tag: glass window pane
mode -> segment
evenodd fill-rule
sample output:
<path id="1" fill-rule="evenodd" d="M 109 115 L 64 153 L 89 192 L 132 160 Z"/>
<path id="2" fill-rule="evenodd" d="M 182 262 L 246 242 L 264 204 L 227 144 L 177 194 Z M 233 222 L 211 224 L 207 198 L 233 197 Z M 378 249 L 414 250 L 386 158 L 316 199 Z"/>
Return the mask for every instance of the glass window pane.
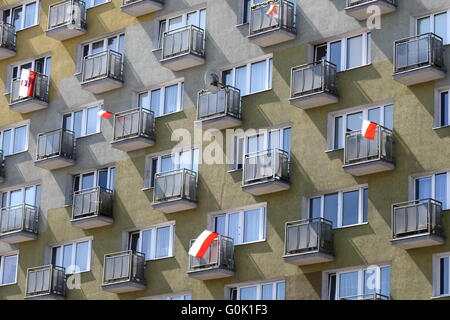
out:
<path id="1" fill-rule="evenodd" d="M 99 187 L 108 188 L 108 170 L 106 169 L 102 170 L 99 170 L 98 173 L 98 184 L 97 184 Z"/>
<path id="2" fill-rule="evenodd" d="M 199 22 L 199 27 L 204 30 L 206 29 L 206 9 L 201 9 L 199 13 L 200 13 Z"/>
<path id="3" fill-rule="evenodd" d="M 62 247 L 58 246 L 60 247 L 56 247 L 52 248 L 52 264 L 56 266 L 61 266 L 62 252 Z"/>
<path id="4" fill-rule="evenodd" d="M 37 7 L 36 2 L 28 4 L 27 4 L 25 8 L 25 15 L 24 28 L 30 27 L 31 26 L 35 24 L 36 19 L 36 13 Z"/>
<path id="5" fill-rule="evenodd" d="M 165 257 L 169 256 L 170 231 L 170 227 L 168 226 L 166 227 L 159 228 L 157 229 L 156 240 L 156 258 Z"/>
<path id="6" fill-rule="evenodd" d="M 334 143 L 334 149 L 339 149 L 344 148 L 343 129 L 343 117 L 341 116 L 339 116 L 335 118 Z"/>
<path id="7" fill-rule="evenodd" d="M 63 267 L 66 268 L 66 273 L 69 273 L 73 271 L 73 269 L 68 267 L 72 266 L 72 244 L 68 244 L 70 245 L 65 245 L 63 248 Z"/>
<path id="8" fill-rule="evenodd" d="M 245 211 L 244 214 L 244 242 L 250 242 L 260 240 L 260 225 L 261 209 L 254 209 L 256 210 Z"/>
<path id="9" fill-rule="evenodd" d="M 443 126 L 446 126 L 450 124 L 449 121 L 449 91 L 447 91 L 441 93 L 441 124 L 439 125 Z"/>
<path id="10" fill-rule="evenodd" d="M 67 114 L 63 116 L 63 128 L 68 130 L 72 131 L 72 114 Z"/>
<path id="11" fill-rule="evenodd" d="M 147 92 L 139 94 L 138 99 L 138 106 L 145 109 L 150 109 L 150 103 L 149 94 Z"/>
<path id="12" fill-rule="evenodd" d="M 22 29 L 22 22 L 23 16 L 22 7 L 18 7 L 18 8 L 13 9 L 13 25 L 15 26 L 15 30 L 17 31 Z"/>
<path id="13" fill-rule="evenodd" d="M 262 285 L 262 300 L 275 300 L 276 297 L 273 296 L 273 288 L 274 284 L 266 284 Z"/>
<path id="14" fill-rule="evenodd" d="M 367 188 L 363 190 L 363 222 L 368 222 L 368 190 Z"/>
<path id="15" fill-rule="evenodd" d="M 182 16 L 178 16 L 180 17 L 176 17 L 169 20 L 169 31 L 174 30 L 183 26 L 182 20 Z"/>
<path id="16" fill-rule="evenodd" d="M 289 153 L 290 155 L 291 143 L 291 128 L 287 128 L 283 130 L 283 150 Z"/>
<path id="17" fill-rule="evenodd" d="M 174 162 L 172 156 L 165 156 L 161 158 L 161 168 L 160 172 L 165 172 L 174 170 L 175 167 Z"/>
<path id="18" fill-rule="evenodd" d="M 179 168 L 182 168 L 191 170 L 192 168 L 192 155 L 191 151 L 184 151 L 180 153 L 179 160 Z"/>
<path id="19" fill-rule="evenodd" d="M 430 28 L 430 17 L 426 17 L 417 20 L 417 33 L 418 35 L 428 33 L 432 31 Z"/>
<path id="20" fill-rule="evenodd" d="M 105 46 L 104 40 L 103 40 L 96 42 L 92 44 L 92 47 L 91 54 L 95 54 L 104 51 L 104 44 Z"/>
<path id="21" fill-rule="evenodd" d="M 392 130 L 393 128 L 393 117 L 394 109 L 393 105 L 389 105 L 384 107 L 384 127 L 388 128 Z"/>
<path id="22" fill-rule="evenodd" d="M 426 178 L 422 178 L 416 179 L 416 200 L 419 200 L 423 199 L 432 198 L 431 190 L 432 188 L 432 177 L 424 177 Z"/>
<path id="23" fill-rule="evenodd" d="M 447 12 L 436 15 L 435 14 L 434 21 L 435 24 L 434 29 L 434 33 L 439 36 L 443 38 L 443 43 L 446 44 L 448 43 L 447 26 Z"/>
<path id="24" fill-rule="evenodd" d="M 449 294 L 449 257 L 445 257 L 440 259 L 440 294 Z"/>
<path id="25" fill-rule="evenodd" d="M 192 25 L 199 26 L 198 23 L 198 14 L 197 12 L 187 13 L 187 25 Z"/>
<path id="26" fill-rule="evenodd" d="M 226 229 L 225 230 L 226 226 L 225 224 L 226 222 L 226 216 L 218 216 L 216 217 L 215 218 L 215 232 L 222 235 L 225 235 Z"/>
<path id="27" fill-rule="evenodd" d="M 315 60 L 313 61 L 319 62 L 317 61 L 326 60 L 327 58 L 327 44 L 323 44 L 321 45 L 317 45 L 315 48 Z"/>
<path id="28" fill-rule="evenodd" d="M 358 272 L 356 271 L 354 272 L 344 273 L 339 275 L 339 296 L 340 298 L 349 297 L 353 297 L 357 295 L 358 295 Z"/>
<path id="29" fill-rule="evenodd" d="M 311 219 L 318 218 L 320 217 L 321 211 L 321 197 L 316 197 L 318 198 L 314 198 L 310 199 L 310 207 L 309 214 Z"/>
<path id="30" fill-rule="evenodd" d="M 252 287 L 241 288 L 240 291 L 240 300 L 257 300 L 257 296 L 256 295 L 257 291 L 257 287 L 256 286 L 252 286 Z"/>
<path id="31" fill-rule="evenodd" d="M 359 210 L 359 191 L 353 191 L 351 192 L 347 192 L 343 194 L 343 210 L 342 225 L 344 226 L 356 224 L 359 222 L 358 216 Z"/>
<path id="32" fill-rule="evenodd" d="M 330 44 L 330 62 L 334 63 L 337 67 L 337 71 L 342 71 L 341 60 L 341 41 L 339 41 Z"/>
<path id="33" fill-rule="evenodd" d="M 150 111 L 151 109 L 154 113 L 155 117 L 160 115 L 161 95 L 160 97 L 161 91 L 161 89 L 157 89 L 159 90 L 154 90 L 151 92 L 150 103 Z"/>
<path id="34" fill-rule="evenodd" d="M 233 70 L 227 70 L 222 72 L 222 80 L 224 84 L 228 85 L 235 86 L 232 80 L 233 80 L 232 78 Z"/>
<path id="35" fill-rule="evenodd" d="M 89 189 L 94 187 L 95 185 L 94 176 L 96 175 L 93 173 L 88 173 L 90 174 L 86 174 L 82 175 L 81 191 L 82 190 Z"/>
<path id="36" fill-rule="evenodd" d="M 391 271 L 391 267 L 389 266 L 385 267 L 382 267 L 381 270 L 380 280 L 381 286 L 381 294 L 385 296 L 390 297 L 390 280 L 391 276 L 390 275 Z"/>
<path id="37" fill-rule="evenodd" d="M 79 111 L 74 113 L 74 129 L 75 137 L 77 138 L 82 136 L 83 134 L 82 129 L 83 111 Z"/>
<path id="38" fill-rule="evenodd" d="M 174 85 L 165 88 L 165 96 L 164 101 L 165 99 L 164 110 L 164 114 L 172 113 L 176 111 L 177 110 L 178 92 L 178 85 Z"/>
<path id="39" fill-rule="evenodd" d="M 108 188 L 112 190 L 114 190 L 115 186 L 115 173 L 116 169 L 114 167 L 109 169 L 109 175 Z"/>
<path id="40" fill-rule="evenodd" d="M 376 277 L 376 269 L 367 269 L 369 270 L 364 270 L 364 294 L 372 294 L 376 293 L 377 280 Z"/>
<path id="41" fill-rule="evenodd" d="M 148 260 L 152 259 L 151 249 L 152 245 L 151 243 L 152 235 L 153 230 L 146 230 L 142 232 L 142 237 L 141 248 L 137 250 L 145 254 L 145 259 Z"/>
<path id="42" fill-rule="evenodd" d="M 356 112 L 358 113 L 349 114 L 347 117 L 347 129 L 346 127 L 347 132 L 350 132 L 360 130 L 362 129 L 363 116 L 363 112 Z"/>
<path id="43" fill-rule="evenodd" d="M 371 33 L 368 33 L 367 36 L 367 63 L 370 64 L 372 59 L 372 40 Z"/>
<path id="44" fill-rule="evenodd" d="M 17 267 L 17 260 L 18 256 L 17 255 L 13 255 L 11 256 L 7 256 L 3 258 L 3 272 L 1 284 L 9 284 L 14 283 L 16 279 Z"/>
<path id="45" fill-rule="evenodd" d="M 37 193 L 36 195 L 37 187 L 35 186 L 31 187 L 29 187 L 25 189 L 25 203 L 31 205 L 35 206 L 37 203 L 36 199 Z"/>
<path id="46" fill-rule="evenodd" d="M 347 40 L 347 69 L 349 69 L 361 66 L 363 63 L 363 37 L 361 36 L 356 36 L 358 37 L 351 38 Z"/>
<path id="47" fill-rule="evenodd" d="M 253 63 L 251 66 L 251 87 L 250 92 L 252 93 L 264 90 L 266 89 L 267 76 L 266 73 L 266 61 L 261 61 L 263 62 Z"/>
<path id="48" fill-rule="evenodd" d="M 240 244 L 241 242 L 239 228 L 239 221 L 240 213 L 231 213 L 233 214 L 229 214 L 228 219 L 229 217 L 228 226 L 228 235 L 226 236 L 233 238 L 234 242 L 234 244 Z"/>
<path id="49" fill-rule="evenodd" d="M 89 266 L 88 267 L 89 253 L 89 243 L 90 242 L 86 241 L 85 242 L 81 242 L 76 244 L 76 259 L 75 264 L 79 267 L 80 271 L 84 271 L 88 270 Z"/>
<path id="50" fill-rule="evenodd" d="M 284 281 L 282 282 L 277 283 L 277 295 L 276 299 L 279 300 L 285 300 L 285 283 Z"/>
<path id="51" fill-rule="evenodd" d="M 3 132 L 2 149 L 4 153 L 4 156 L 10 155 L 12 150 L 11 149 L 11 137 L 12 131 L 11 129 Z"/>
<path id="52" fill-rule="evenodd" d="M 128 248 L 129 250 L 138 251 L 139 251 L 138 244 L 139 239 L 140 237 L 140 233 L 138 232 L 132 232 L 134 233 L 130 233 L 129 237 L 129 241 Z M 143 252 L 144 252 L 142 248 L 140 251 Z M 147 255 L 146 256 L 147 258 Z"/>
<path id="53" fill-rule="evenodd" d="M 15 206 L 23 204 L 24 198 L 23 192 L 22 189 L 18 189 L 20 190 L 15 190 L 10 192 L 9 206 Z"/>
<path id="54" fill-rule="evenodd" d="M 338 201 L 338 195 L 337 193 L 335 194 L 325 195 L 324 198 L 324 218 L 330 221 L 332 221 L 333 225 L 333 229 L 337 227 Z"/>
<path id="55" fill-rule="evenodd" d="M 93 108 L 89 108 L 87 111 L 87 120 L 86 131 L 86 135 L 94 134 L 94 133 L 98 132 L 98 125 L 97 127 L 99 117 L 98 116 L 97 114 L 99 110 L 99 107 L 95 107 Z"/>
<path id="56" fill-rule="evenodd" d="M 21 126 L 23 127 L 16 128 L 14 132 L 15 132 L 14 137 L 14 142 L 13 153 L 15 153 L 22 152 L 26 150 L 27 140 L 26 142 L 27 136 L 27 130 L 28 126 Z"/>
<path id="57" fill-rule="evenodd" d="M 240 88 L 241 95 L 245 95 L 249 93 L 247 87 L 248 89 L 247 82 L 247 68 L 248 67 L 244 66 L 235 69 L 235 88 L 236 86 L 239 90 Z"/>
<path id="58" fill-rule="evenodd" d="M 443 174 L 439 174 L 435 176 L 435 199 L 442 202 L 443 204 L 443 208 L 444 210 L 448 208 L 447 199 L 447 183 L 446 185 L 447 179 L 447 175 L 448 174 L 444 173 Z"/>
<path id="59" fill-rule="evenodd" d="M 379 107 L 377 108 L 369 109 L 368 112 L 368 120 L 378 124 L 381 124 L 380 117 L 381 108 Z"/>

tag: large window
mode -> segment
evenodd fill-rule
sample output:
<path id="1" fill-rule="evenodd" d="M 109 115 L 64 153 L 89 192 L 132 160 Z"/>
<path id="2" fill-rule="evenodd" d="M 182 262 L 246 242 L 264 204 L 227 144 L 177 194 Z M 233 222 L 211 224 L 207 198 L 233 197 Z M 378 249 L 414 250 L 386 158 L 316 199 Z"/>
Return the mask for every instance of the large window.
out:
<path id="1" fill-rule="evenodd" d="M 173 113 L 179 111 L 183 110 L 183 102 L 184 82 L 174 84 L 163 87 L 145 92 L 140 93 L 138 97 L 138 106 L 143 108 L 148 109 L 154 112 L 155 117 Z"/>
<path id="2" fill-rule="evenodd" d="M 77 191 L 90 189 L 96 187 L 102 187 L 107 189 L 114 190 L 115 178 L 115 167 L 111 167 L 109 168 L 105 168 L 73 176 L 73 192 Z"/>
<path id="3" fill-rule="evenodd" d="M 265 240 L 266 234 L 266 206 L 252 209 L 242 209 L 212 216 L 215 232 L 229 237 L 233 238 L 235 245 L 256 242 Z"/>
<path id="4" fill-rule="evenodd" d="M 1 208 L 12 207 L 20 205 L 26 204 L 34 206 L 39 207 L 40 203 L 40 199 L 41 189 L 40 185 L 33 185 L 35 186 L 24 187 L 19 189 L 9 190 L 11 191 L 0 192 L 0 198 Z"/>
<path id="5" fill-rule="evenodd" d="M 337 72 L 351 69 L 370 64 L 371 62 L 371 33 L 363 33 L 363 34 L 326 43 L 316 45 L 314 49 L 314 61 L 318 61 L 325 59 L 333 63 L 337 66 Z"/>
<path id="6" fill-rule="evenodd" d="M 270 282 L 257 284 L 232 287 L 229 290 L 230 294 L 229 299 L 232 300 L 285 300 L 285 281 L 278 281 L 274 282 Z"/>
<path id="7" fill-rule="evenodd" d="M 74 132 L 75 138 L 78 138 L 95 134 L 100 132 L 101 118 L 97 114 L 101 107 L 97 105 L 95 106 L 88 107 L 78 111 L 73 112 L 63 115 L 63 128 Z"/>
<path id="8" fill-rule="evenodd" d="M 130 232 L 129 237 L 128 249 L 139 252 L 144 253 L 146 260 L 152 260 L 170 257 L 173 257 L 173 244 L 175 224 L 171 222 L 171 224 L 156 226 L 138 231 Z"/>
<path id="9" fill-rule="evenodd" d="M 24 61 L 10 65 L 9 70 L 9 75 L 7 81 L 6 87 L 5 89 L 8 94 L 11 90 L 12 81 L 15 79 L 20 78 L 22 70 L 30 70 L 46 75 L 49 79 L 50 75 L 51 57 L 47 56 L 35 59 Z"/>
<path id="10" fill-rule="evenodd" d="M 112 0 L 85 0 L 86 5 L 86 9 L 88 9 L 92 7 L 100 5 L 111 1 Z"/>
<path id="11" fill-rule="evenodd" d="M 450 203 L 449 199 L 450 195 L 448 187 L 449 184 L 450 174 L 446 172 L 425 176 L 420 177 L 415 179 L 414 188 L 415 199 L 418 200 L 431 198 L 442 202 L 443 206 L 443 210 L 450 209 L 449 204 Z"/>
<path id="12" fill-rule="evenodd" d="M 433 296 L 437 297 L 440 296 L 446 296 L 450 295 L 450 252 L 443 253 L 437 254 L 433 256 Z"/>
<path id="13" fill-rule="evenodd" d="M 330 300 L 334 300 L 349 299 L 354 300 L 368 298 L 370 299 L 375 294 L 380 294 L 390 299 L 390 266 L 373 266 L 373 267 L 357 269 L 349 271 L 341 271 L 324 274 L 327 278 L 327 298 Z"/>
<path id="14" fill-rule="evenodd" d="M 6 255 L 0 256 L 0 285 L 4 285 L 13 284 L 17 282 L 17 276 L 18 258 L 18 254 L 8 254 L 10 255 Z"/>
<path id="15" fill-rule="evenodd" d="M 437 104 L 437 109 L 436 126 L 438 127 L 449 126 L 450 124 L 449 100 L 450 89 L 444 89 L 446 90 L 442 90 L 438 91 Z"/>
<path id="16" fill-rule="evenodd" d="M 84 57 L 103 52 L 107 50 L 111 50 L 122 54 L 122 60 L 124 57 L 124 46 L 125 34 L 118 34 L 113 36 L 97 40 L 87 43 L 81 44 L 81 54 L 79 58 L 78 65 L 78 72 L 82 72 L 81 68 Z"/>
<path id="17" fill-rule="evenodd" d="M 39 1 L 34 1 L 32 2 L 27 2 L 22 4 L 2 11 L 2 21 L 10 24 L 14 25 L 16 30 L 17 31 L 33 26 L 37 25 L 39 20 Z"/>
<path id="18" fill-rule="evenodd" d="M 11 128 L 2 130 L 0 130 L 0 147 L 3 151 L 3 155 L 6 156 L 15 154 L 29 150 L 28 149 L 28 145 L 29 125 L 23 125 L 15 128 Z"/>
<path id="19" fill-rule="evenodd" d="M 321 217 L 331 221 L 333 224 L 333 228 L 337 228 L 361 224 L 368 222 L 368 189 L 364 187 L 361 187 L 357 189 L 343 192 L 337 192 L 323 195 L 316 197 L 312 197 L 308 199 L 308 205 L 309 219 Z"/>
<path id="20" fill-rule="evenodd" d="M 439 36 L 443 38 L 443 44 L 450 44 L 450 10 L 434 14 L 425 16 L 417 19 L 416 28 L 416 32 L 418 35 L 428 33 L 434 33 Z"/>
<path id="21" fill-rule="evenodd" d="M 53 265 L 64 267 L 66 274 L 71 274 L 81 272 L 89 271 L 91 262 L 91 240 L 81 240 L 65 244 L 53 246 L 51 249 L 52 256 L 51 257 L 51 261 Z"/>
<path id="22" fill-rule="evenodd" d="M 239 66 L 222 72 L 222 80 L 224 84 L 236 87 L 240 89 L 241 96 L 247 95 L 267 90 L 272 89 L 272 58 L 267 58 L 263 60 Z"/>
<path id="23" fill-rule="evenodd" d="M 254 5 L 266 2 L 266 0 L 242 0 L 243 4 L 242 17 L 242 21 L 241 21 L 243 24 L 248 23 L 250 22 L 251 8 Z"/>

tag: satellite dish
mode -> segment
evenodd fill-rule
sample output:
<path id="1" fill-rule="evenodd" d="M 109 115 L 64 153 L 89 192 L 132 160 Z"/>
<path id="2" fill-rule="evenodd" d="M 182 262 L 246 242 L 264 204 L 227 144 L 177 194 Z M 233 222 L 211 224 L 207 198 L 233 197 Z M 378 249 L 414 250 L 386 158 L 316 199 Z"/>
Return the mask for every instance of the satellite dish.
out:
<path id="1" fill-rule="evenodd" d="M 214 94 L 218 93 L 220 89 L 222 84 L 220 82 L 221 75 L 220 71 L 214 69 L 210 69 L 205 73 L 204 80 L 207 90 L 213 94 Z"/>

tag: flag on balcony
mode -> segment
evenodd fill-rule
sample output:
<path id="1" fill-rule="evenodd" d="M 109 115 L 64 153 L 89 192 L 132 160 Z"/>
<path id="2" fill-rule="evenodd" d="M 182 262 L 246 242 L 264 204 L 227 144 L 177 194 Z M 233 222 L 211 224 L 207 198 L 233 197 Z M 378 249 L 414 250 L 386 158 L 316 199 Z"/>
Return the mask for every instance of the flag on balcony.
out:
<path id="1" fill-rule="evenodd" d="M 19 94 L 18 92 L 19 97 L 28 97 L 32 96 L 35 82 L 36 76 L 37 73 L 33 71 L 25 69 L 21 71 L 21 75 L 19 83 Z"/>
<path id="2" fill-rule="evenodd" d="M 269 10 L 265 13 L 268 15 L 272 15 L 273 17 L 278 18 L 278 5 L 274 4 L 272 4 L 271 6 L 270 4 Z"/>
<path id="3" fill-rule="evenodd" d="M 202 232 L 202 233 L 195 241 L 189 251 L 189 255 L 201 259 L 215 239 L 219 236 L 219 234 L 206 230 Z"/>
<path id="4" fill-rule="evenodd" d="M 105 110 L 101 110 L 97 112 L 98 116 L 102 117 L 106 119 L 110 118 L 111 117 L 113 113 L 110 112 Z"/>
<path id="5" fill-rule="evenodd" d="M 368 139 L 373 140 L 375 139 L 376 131 L 378 124 L 375 123 L 368 120 L 364 120 L 363 122 L 362 129 L 362 136 Z"/>

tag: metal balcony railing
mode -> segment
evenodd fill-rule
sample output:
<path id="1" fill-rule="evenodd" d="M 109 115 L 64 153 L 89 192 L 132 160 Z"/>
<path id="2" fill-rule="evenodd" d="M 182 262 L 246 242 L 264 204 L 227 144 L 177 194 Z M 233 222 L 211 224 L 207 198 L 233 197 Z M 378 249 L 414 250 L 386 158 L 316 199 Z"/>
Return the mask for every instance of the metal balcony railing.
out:
<path id="1" fill-rule="evenodd" d="M 289 181 L 289 153 L 283 150 L 277 148 L 268 150 L 246 154 L 244 159 L 243 174 L 243 185 L 246 185 L 259 182 L 263 182 L 266 180 L 279 180 L 287 182 Z"/>
<path id="2" fill-rule="evenodd" d="M 176 169 L 178 170 L 169 171 L 155 174 L 154 203 L 158 203 L 167 202 L 167 201 L 184 199 L 192 201 L 197 201 L 197 173 L 188 169 Z"/>
<path id="3" fill-rule="evenodd" d="M 8 50 L 16 51 L 16 31 L 14 26 L 8 23 L 2 22 L 0 22 L 0 48 L 10 49 Z"/>
<path id="4" fill-rule="evenodd" d="M 106 78 L 111 78 L 118 81 L 123 81 L 123 58 L 122 54 L 112 50 L 106 50 L 101 52 L 84 57 L 83 61 L 82 70 L 82 82 L 86 82 Z"/>
<path id="5" fill-rule="evenodd" d="M 290 222 L 286 223 L 285 238 L 285 256 L 295 255 L 299 254 L 321 252 L 328 254 L 334 254 L 333 243 L 332 222 L 322 218 L 314 218 L 298 221 Z"/>
<path id="6" fill-rule="evenodd" d="M 26 298 L 29 298 L 52 294 L 62 296 L 64 297 L 66 293 L 66 281 L 65 268 L 51 265 L 44 266 L 27 269 Z"/>
<path id="7" fill-rule="evenodd" d="M 75 140 L 74 132 L 69 130 L 63 129 L 59 129 L 48 132 L 39 134 L 38 137 L 37 160 L 41 160 L 46 159 L 57 156 L 63 157 L 69 159 L 75 159 Z"/>
<path id="8" fill-rule="evenodd" d="M 259 4 L 256 4 L 251 7 L 250 22 L 250 36 L 275 29 L 283 29 L 296 34 L 296 26 L 295 5 L 293 2 L 284 0 L 273 0 Z M 272 5 L 277 5 L 277 12 L 274 14 L 267 14 L 267 13 Z"/>
<path id="9" fill-rule="evenodd" d="M 444 62 L 444 56 L 443 39 L 440 37 L 432 33 L 427 33 L 396 41 L 394 45 L 394 74 L 406 71 L 410 71 L 419 68 L 429 66 L 433 66 L 441 69 L 445 69 Z"/>
<path id="10" fill-rule="evenodd" d="M 393 205 L 392 218 L 392 225 L 393 239 L 399 239 L 415 235 L 428 235 L 426 234 L 441 236 L 443 237 L 442 216 L 442 202 L 432 199 L 423 199 L 421 200 L 414 200 Z"/>
<path id="11" fill-rule="evenodd" d="M 354 164 L 358 164 L 369 161 L 378 160 L 384 160 L 389 162 L 393 162 L 393 131 L 382 126 L 377 126 L 375 138 L 374 140 L 368 139 L 362 136 L 361 130 L 346 133 L 344 153 L 344 165 Z"/>
<path id="12" fill-rule="evenodd" d="M 189 271 L 201 271 L 209 269 L 227 269 L 234 272 L 234 242 L 232 238 L 221 235 L 219 235 L 212 243 L 206 252 L 203 258 L 200 259 L 189 255 Z M 195 240 L 195 239 L 190 241 L 190 248 Z"/>
<path id="13" fill-rule="evenodd" d="M 148 0 L 122 0 L 121 6 L 125 6 L 130 4 L 146 1 Z M 152 2 L 156 2 L 162 4 L 164 4 L 164 0 L 151 0 Z"/>
<path id="14" fill-rule="evenodd" d="M 165 32 L 163 36 L 162 47 L 162 60 L 172 58 L 186 54 L 193 54 L 201 57 L 205 57 L 205 34 L 204 30 L 196 26 L 192 25 L 188 25 L 174 30 Z"/>
<path id="15" fill-rule="evenodd" d="M 13 79 L 11 86 L 11 92 L 10 103 L 12 104 L 23 100 L 30 99 L 35 99 L 40 100 L 44 102 L 49 102 L 48 98 L 49 80 L 47 76 L 43 74 L 37 73 L 32 90 L 31 95 L 24 97 L 19 95 L 20 81 L 20 77 Z"/>
<path id="16" fill-rule="evenodd" d="M 34 234 L 38 234 L 39 222 L 39 211 L 37 207 L 31 205 L 25 204 L 20 205 L 7 207 L 0 209 L 0 236 L 2 236 L 11 233 L 24 231 L 29 232 Z"/>
<path id="17" fill-rule="evenodd" d="M 103 285 L 108 285 L 126 282 L 134 282 L 146 285 L 145 274 L 145 254 L 138 252 L 128 250 L 121 252 L 106 254 L 104 258 L 104 262 Z"/>
<path id="18" fill-rule="evenodd" d="M 49 10 L 48 27 L 48 31 L 62 26 L 69 25 L 76 29 L 87 29 L 86 16 L 86 6 L 84 1 L 78 0 L 69 0 L 67 1 L 62 1 L 52 5 L 50 5 Z"/>
<path id="19" fill-rule="evenodd" d="M 373 2 L 376 0 L 347 0 L 347 7 L 349 8 L 363 4 L 371 2 Z M 394 6 L 397 6 L 397 0 L 381 0 L 383 1 Z"/>
<path id="20" fill-rule="evenodd" d="M 215 94 L 209 92 L 204 90 L 199 92 L 198 96 L 197 113 L 197 119 L 201 120 L 222 115 L 224 116 L 229 115 L 238 119 L 241 119 L 242 115 L 241 104 L 240 89 L 230 86 L 226 86 L 221 88 L 219 92 Z"/>
<path id="21" fill-rule="evenodd" d="M 84 218 L 86 217 L 101 216 L 112 218 L 113 214 L 113 191 L 102 187 L 95 187 L 93 188 L 87 189 L 74 192 L 73 200 L 72 215 L 73 220 Z"/>
<path id="22" fill-rule="evenodd" d="M 0 149 L 0 180 L 1 182 L 4 178 L 5 180 L 5 164 L 3 154 L 3 150 Z"/>
<path id="23" fill-rule="evenodd" d="M 325 60 L 322 60 L 317 62 L 312 63 L 293 68 L 291 74 L 291 98 L 299 97 L 317 93 L 327 93 L 338 96 L 337 87 L 337 68 L 335 64 Z"/>
<path id="24" fill-rule="evenodd" d="M 144 137 L 150 139 L 154 139 L 155 133 L 155 119 L 153 111 L 141 108 L 137 108 L 130 110 L 126 111 L 115 114 L 114 125 L 114 141 L 137 137 Z"/>
<path id="25" fill-rule="evenodd" d="M 340 300 L 390 300 L 390 297 L 379 293 L 367 293 L 369 294 L 355 295 L 356 296 L 341 297 Z"/>

